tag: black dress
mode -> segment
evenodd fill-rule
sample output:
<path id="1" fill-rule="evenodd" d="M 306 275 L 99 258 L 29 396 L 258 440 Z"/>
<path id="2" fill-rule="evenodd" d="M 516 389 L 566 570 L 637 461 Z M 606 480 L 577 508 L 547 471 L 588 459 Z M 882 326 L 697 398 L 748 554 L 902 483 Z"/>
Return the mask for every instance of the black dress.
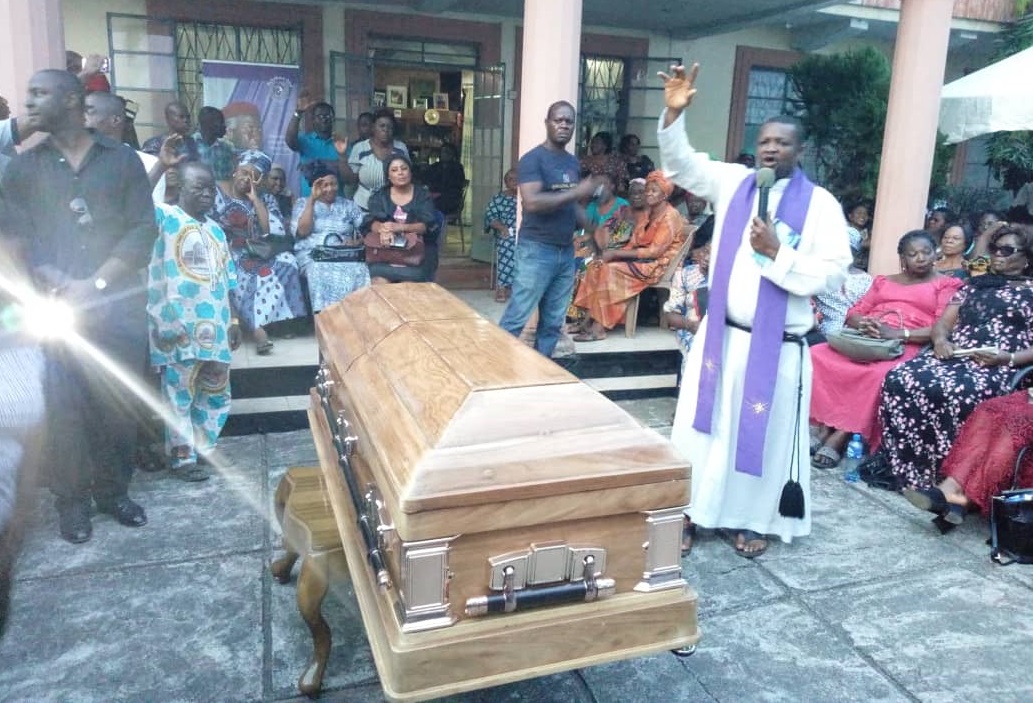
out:
<path id="1" fill-rule="evenodd" d="M 367 263 L 371 278 L 381 277 L 393 282 L 423 282 L 432 281 L 437 262 L 438 215 L 427 189 L 423 186 L 415 185 L 412 200 L 404 205 L 398 205 L 391 200 L 390 186 L 381 187 L 371 195 L 368 202 L 368 215 L 362 229 L 368 234 L 374 222 L 397 222 L 395 214 L 398 209 L 406 215 L 405 223 L 423 222 L 427 227 L 427 232 L 423 237 L 426 253 L 424 261 L 420 266 L 398 266 L 381 263 Z"/>
<path id="2" fill-rule="evenodd" d="M 1008 382 L 1015 369 L 1008 365 L 989 367 L 981 366 L 968 357 L 939 360 L 929 350 L 888 372 L 883 384 L 879 415 L 883 431 L 882 446 L 893 472 L 905 485 L 925 488 L 937 484 L 940 464 L 950 449 L 964 421 L 981 401 L 1008 393 Z M 996 346 L 1008 353 L 1033 346 L 1033 283 L 1027 280 L 1005 282 L 1001 277 L 988 275 L 972 279 L 958 291 L 952 303 L 960 304 L 958 318 L 948 340 L 958 348 Z"/>

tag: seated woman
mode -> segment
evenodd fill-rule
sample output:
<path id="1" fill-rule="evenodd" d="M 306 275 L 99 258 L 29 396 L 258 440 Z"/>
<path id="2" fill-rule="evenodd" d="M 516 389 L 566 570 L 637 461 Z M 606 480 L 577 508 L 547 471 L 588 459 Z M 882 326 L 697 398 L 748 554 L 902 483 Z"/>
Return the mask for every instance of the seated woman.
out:
<path id="1" fill-rule="evenodd" d="M 962 224 L 956 223 L 944 229 L 940 242 L 940 257 L 936 262 L 936 269 L 946 275 L 965 280 L 969 275 L 965 255 L 970 238 Z"/>
<path id="2" fill-rule="evenodd" d="M 584 279 L 587 264 L 603 250 L 607 248 L 618 248 L 627 242 L 614 243 L 609 241 L 609 233 L 600 232 L 602 244 L 595 239 L 596 232 L 601 229 L 604 223 L 616 217 L 621 210 L 629 206 L 628 201 L 616 195 L 616 184 L 613 174 L 607 170 L 598 174 L 599 182 L 598 195 L 589 202 L 585 209 L 585 220 L 584 229 L 573 238 L 576 270 L 574 291 L 570 300 L 575 300 L 579 289 Z M 567 329 L 579 334 L 585 332 L 589 322 L 584 310 L 577 307 L 572 303 L 569 307 L 567 316 L 572 322 Z"/>
<path id="3" fill-rule="evenodd" d="M 970 276 L 982 275 L 988 271 L 990 258 L 988 250 L 989 243 L 996 232 L 1003 227 L 1009 226 L 1003 215 L 996 211 L 988 210 L 980 213 L 973 223 L 975 235 L 971 249 L 967 254 L 968 261 L 967 268 Z"/>
<path id="4" fill-rule="evenodd" d="M 814 303 L 819 320 L 818 329 L 821 335 L 825 336 L 837 332 L 844 326 L 848 312 L 871 288 L 873 280 L 872 276 L 858 266 L 860 258 L 865 254 L 855 252 L 854 261 L 848 269 L 846 279 L 839 289 L 815 296 Z"/>
<path id="5" fill-rule="evenodd" d="M 397 153 L 384 163 L 384 179 L 387 185 L 372 194 L 368 202 L 369 207 L 364 230 L 377 236 L 383 248 L 389 248 L 396 234 L 421 241 L 427 251 L 423 261 L 417 265 L 406 265 L 386 263 L 367 262 L 373 284 L 404 281 L 417 282 L 429 281 L 432 273 L 429 269 L 433 258 L 429 249 L 437 246 L 434 230 L 438 223 L 437 214 L 427 188 L 413 184 L 411 163 L 406 156 Z"/>
<path id="6" fill-rule="evenodd" d="M 467 183 L 465 171 L 461 162 L 455 145 L 446 142 L 441 148 L 439 160 L 425 169 L 424 174 L 424 182 L 431 194 L 432 199 L 437 210 L 447 215 L 459 212 L 463 205 L 464 189 Z"/>
<path id="7" fill-rule="evenodd" d="M 629 184 L 627 201 L 619 200 L 623 204 L 608 217 L 602 220 L 599 226 L 595 228 L 593 236 L 597 250 L 616 249 L 624 247 L 630 240 L 640 219 L 646 215 L 646 199 L 645 195 L 646 183 L 645 178 L 635 178 Z"/>
<path id="8" fill-rule="evenodd" d="M 939 248 L 941 237 L 948 227 L 956 223 L 957 219 L 957 215 L 949 209 L 944 207 L 937 207 L 930 211 L 926 219 L 924 230 L 930 233 Z"/>
<path id="9" fill-rule="evenodd" d="M 509 299 L 515 267 L 514 260 L 517 205 L 517 169 L 510 169 L 503 177 L 503 190 L 492 197 L 486 209 L 484 219 L 484 233 L 493 235 L 497 249 L 495 296 L 495 302 L 505 302 Z"/>
<path id="10" fill-rule="evenodd" d="M 664 318 L 670 329 L 674 330 L 683 354 L 683 363 L 690 349 L 693 338 L 706 311 L 707 301 L 707 280 L 714 224 L 714 219 L 711 215 L 692 235 L 692 244 L 684 263 L 672 277 L 669 297 L 663 306 Z"/>
<path id="11" fill-rule="evenodd" d="M 294 211 L 294 197 L 288 188 L 285 170 L 280 165 L 273 165 L 269 172 L 266 182 L 266 191 L 275 198 L 280 211 L 285 217 Z M 289 232 L 292 228 L 293 217 L 291 222 L 285 222 L 286 228 Z"/>
<path id="12" fill-rule="evenodd" d="M 980 511 L 985 516 L 989 516 L 992 497 L 1011 488 L 1015 463 L 1021 449 L 1033 443 L 1033 408 L 1026 390 L 1020 390 L 979 404 L 965 422 L 942 464 L 940 473 L 943 478 L 936 487 L 903 490 L 904 496 L 917 507 L 937 514 L 943 519 L 938 524 L 943 532 L 960 523 L 969 509 Z M 1033 487 L 1033 453 L 1027 452 L 1020 470 L 1018 486 Z"/>
<path id="13" fill-rule="evenodd" d="M 307 312 L 302 293 L 298 263 L 291 250 L 291 246 L 277 202 L 270 194 L 261 192 L 261 183 L 271 167 L 271 159 L 262 152 L 251 150 L 241 155 L 229 189 L 217 188 L 213 217 L 222 227 L 229 241 L 231 254 L 237 267 L 238 286 L 230 291 L 233 309 L 239 312 L 242 327 L 252 333 L 258 355 L 271 354 L 273 345 L 264 326 L 272 323 L 306 316 Z"/>
<path id="14" fill-rule="evenodd" d="M 629 179 L 645 178 L 656 168 L 649 157 L 639 152 L 641 142 L 638 136 L 634 134 L 625 134 L 620 141 L 618 149 L 619 154 L 623 157 L 626 163 L 627 172 Z"/>
<path id="15" fill-rule="evenodd" d="M 872 207 L 868 200 L 857 200 L 848 204 L 843 213 L 846 217 L 846 231 L 850 238 L 850 250 L 856 259 L 858 254 L 865 252 L 864 260 L 868 260 L 867 254 L 871 244 L 871 235 L 867 229 L 872 220 Z"/>
<path id="16" fill-rule="evenodd" d="M 624 157 L 613 152 L 613 136 L 608 132 L 603 131 L 597 133 L 591 138 L 587 154 L 581 158 L 580 163 L 582 175 L 596 175 L 609 172 L 617 186 L 618 191 L 622 191 L 628 181 L 627 165 Z"/>
<path id="17" fill-rule="evenodd" d="M 1006 393 L 1015 366 L 1033 363 L 1033 282 L 1028 277 L 1033 271 L 1033 238 L 1024 230 L 1005 228 L 998 231 L 990 245 L 991 273 L 967 280 L 932 329 L 933 349 L 891 370 L 884 381 L 880 405 L 880 418 L 883 434 L 881 449 L 862 465 L 862 475 L 879 476 L 889 473 L 901 487 L 928 488 L 936 483 L 940 463 L 949 450 L 963 422 L 980 402 Z"/>
<path id="18" fill-rule="evenodd" d="M 606 333 L 624 319 L 628 301 L 661 278 L 684 240 L 684 220 L 667 201 L 674 185 L 659 171 L 654 171 L 648 176 L 645 192 L 647 213 L 638 222 L 629 242 L 620 249 L 606 249 L 590 263 L 574 302 L 577 307 L 585 309 L 592 322 L 589 331 L 574 337 L 575 342 L 597 341 L 606 338 Z"/>
<path id="19" fill-rule="evenodd" d="M 292 220 L 296 223 L 295 238 L 295 252 L 303 275 L 306 279 L 312 311 L 316 313 L 343 298 L 354 290 L 370 285 L 370 275 L 365 262 L 335 261 L 318 261 L 313 259 L 313 249 L 327 245 L 350 246 L 360 250 L 363 246 L 361 232 L 365 214 L 353 201 L 338 195 L 338 178 L 321 162 L 315 162 L 306 175 L 310 180 L 311 194 L 296 201 Z"/>
<path id="20" fill-rule="evenodd" d="M 922 345 L 928 343 L 933 325 L 962 284 L 960 280 L 941 275 L 934 269 L 935 251 L 931 235 L 922 229 L 905 234 L 897 245 L 902 273 L 876 277 L 868 291 L 847 313 L 845 326 L 875 338 L 897 338 L 905 341 L 904 355 L 896 359 L 870 363 L 856 362 L 842 355 L 825 343 L 810 348 L 813 369 L 811 406 L 812 442 L 816 450 L 811 463 L 815 468 L 824 469 L 835 467 L 851 434 L 858 433 L 871 445 L 878 441 L 877 421 L 880 391 L 884 376 L 894 367 L 918 354 Z"/>

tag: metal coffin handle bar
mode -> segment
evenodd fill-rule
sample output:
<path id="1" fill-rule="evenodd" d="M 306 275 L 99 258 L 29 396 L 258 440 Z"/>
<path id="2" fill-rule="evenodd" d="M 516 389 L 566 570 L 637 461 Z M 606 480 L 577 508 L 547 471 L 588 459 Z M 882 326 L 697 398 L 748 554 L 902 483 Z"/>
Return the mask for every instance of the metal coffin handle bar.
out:
<path id="1" fill-rule="evenodd" d="M 338 465 L 345 480 L 357 518 L 357 523 L 365 546 L 367 558 L 373 570 L 377 584 L 382 589 L 387 590 L 393 586 L 381 548 L 381 539 L 378 533 L 378 518 L 369 515 L 348 458 L 353 454 L 357 437 L 350 434 L 350 425 L 341 410 L 335 415 L 330 402 L 329 391 L 333 384 L 324 366 L 317 375 L 317 389 L 320 399 L 320 403 L 338 455 Z"/>

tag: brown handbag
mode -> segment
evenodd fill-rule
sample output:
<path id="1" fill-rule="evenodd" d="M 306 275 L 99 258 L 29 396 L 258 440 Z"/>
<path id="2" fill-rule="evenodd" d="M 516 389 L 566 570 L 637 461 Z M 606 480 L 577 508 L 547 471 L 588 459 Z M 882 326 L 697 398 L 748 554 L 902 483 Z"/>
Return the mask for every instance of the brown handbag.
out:
<path id="1" fill-rule="evenodd" d="M 403 235 L 394 235 L 398 238 L 404 238 L 405 246 L 383 246 L 378 234 L 369 231 L 364 237 L 363 241 L 366 248 L 366 263 L 380 263 L 398 266 L 418 267 L 424 263 L 425 253 L 425 246 L 421 236 L 413 233 L 407 233 Z"/>

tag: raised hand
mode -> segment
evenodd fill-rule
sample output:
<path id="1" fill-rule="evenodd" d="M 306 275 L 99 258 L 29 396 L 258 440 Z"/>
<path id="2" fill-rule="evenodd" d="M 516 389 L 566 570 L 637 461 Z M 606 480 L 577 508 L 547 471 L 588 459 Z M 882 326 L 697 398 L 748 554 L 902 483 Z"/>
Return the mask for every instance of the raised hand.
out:
<path id="1" fill-rule="evenodd" d="M 158 156 L 160 162 L 167 170 L 175 167 L 187 158 L 187 153 L 177 154 L 179 148 L 183 142 L 183 136 L 178 134 L 174 134 L 167 137 L 162 143 Z"/>
<path id="2" fill-rule="evenodd" d="M 310 91 L 306 88 L 302 88 L 296 101 L 296 110 L 300 112 L 305 112 L 316 102 L 312 97 Z"/>
<path id="3" fill-rule="evenodd" d="M 699 69 L 699 63 L 693 63 L 687 76 L 685 66 L 672 66 L 670 75 L 659 71 L 658 76 L 663 80 L 665 103 L 668 110 L 677 114 L 689 106 L 697 91 L 695 84 Z"/>
<path id="4" fill-rule="evenodd" d="M 334 147 L 340 157 L 344 158 L 347 154 L 349 143 L 347 138 L 338 135 L 334 135 Z"/>

